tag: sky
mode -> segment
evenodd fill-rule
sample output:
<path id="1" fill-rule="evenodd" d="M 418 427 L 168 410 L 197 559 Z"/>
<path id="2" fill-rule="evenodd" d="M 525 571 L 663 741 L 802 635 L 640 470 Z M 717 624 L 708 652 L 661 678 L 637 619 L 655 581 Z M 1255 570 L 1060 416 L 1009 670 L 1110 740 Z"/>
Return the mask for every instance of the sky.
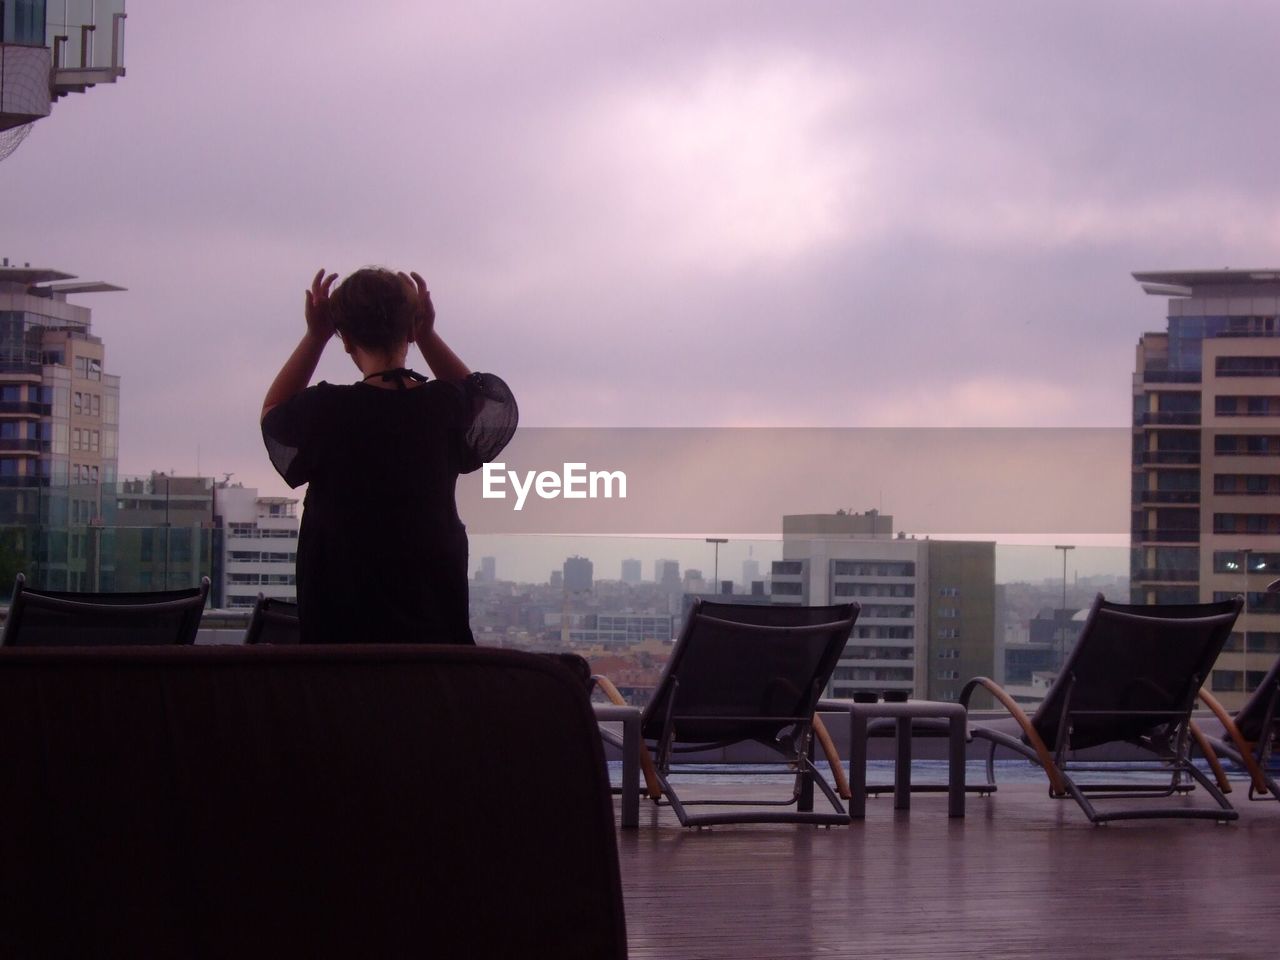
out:
<path id="1" fill-rule="evenodd" d="M 134 1 L 128 8 L 125 79 L 60 101 L 0 169 L 0 255 L 126 286 L 128 292 L 82 296 L 122 385 L 120 472 L 199 471 L 284 493 L 262 451 L 257 422 L 263 391 L 302 333 L 302 291 L 319 266 L 344 274 L 367 263 L 421 271 L 434 293 L 438 331 L 472 368 L 500 373 L 515 390 L 526 426 L 1126 426 L 1135 346 L 1141 332 L 1164 327 L 1164 301 L 1142 294 L 1132 270 L 1280 266 L 1280 129 L 1267 107 L 1280 89 L 1280 6 L 1267 2 L 969 2 L 963 3 L 564 2 L 181 4 Z M 334 343 L 316 376 L 349 383 L 357 373 Z"/>

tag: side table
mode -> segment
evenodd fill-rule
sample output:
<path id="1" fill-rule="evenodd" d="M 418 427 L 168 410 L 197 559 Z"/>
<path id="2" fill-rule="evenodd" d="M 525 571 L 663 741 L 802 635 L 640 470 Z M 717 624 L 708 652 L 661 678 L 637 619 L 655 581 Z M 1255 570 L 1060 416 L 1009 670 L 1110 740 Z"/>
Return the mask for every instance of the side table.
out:
<path id="1" fill-rule="evenodd" d="M 620 827 L 631 829 L 639 827 L 639 787 L 640 731 L 641 710 L 637 707 L 607 703 L 591 703 L 595 717 L 598 723 L 621 722 L 623 730 Z"/>
<path id="2" fill-rule="evenodd" d="M 847 700 L 820 700 L 818 712 L 848 712 L 850 726 L 850 817 L 865 818 L 866 792 L 866 764 L 868 748 L 868 721 L 874 719 L 892 719 L 896 721 L 896 752 L 894 786 L 894 808 L 905 810 L 910 808 L 911 783 L 912 722 L 918 719 L 947 720 L 949 745 L 948 758 L 948 816 L 962 818 L 965 814 L 965 750 L 967 715 L 965 707 L 957 703 L 930 701 L 910 701 L 898 703 L 858 703 Z"/>

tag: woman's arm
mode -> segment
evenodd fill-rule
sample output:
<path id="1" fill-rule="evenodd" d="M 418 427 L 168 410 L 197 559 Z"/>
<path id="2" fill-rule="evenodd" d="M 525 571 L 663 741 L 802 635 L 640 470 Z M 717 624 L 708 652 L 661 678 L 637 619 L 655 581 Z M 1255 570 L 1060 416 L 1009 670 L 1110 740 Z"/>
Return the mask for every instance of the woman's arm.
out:
<path id="1" fill-rule="evenodd" d="M 329 297 L 330 288 L 337 274 L 325 275 L 323 268 L 316 275 L 310 288 L 305 295 L 305 315 L 307 330 L 299 343 L 282 367 L 271 384 L 264 399 L 260 417 L 264 418 L 271 409 L 298 394 L 308 386 L 327 343 L 335 331 Z"/>
<path id="2" fill-rule="evenodd" d="M 434 330 L 435 311 L 425 281 L 418 273 L 412 271 L 410 275 L 398 274 L 417 300 L 417 310 L 414 339 L 433 374 L 440 380 L 461 380 L 470 375 L 470 371 Z"/>

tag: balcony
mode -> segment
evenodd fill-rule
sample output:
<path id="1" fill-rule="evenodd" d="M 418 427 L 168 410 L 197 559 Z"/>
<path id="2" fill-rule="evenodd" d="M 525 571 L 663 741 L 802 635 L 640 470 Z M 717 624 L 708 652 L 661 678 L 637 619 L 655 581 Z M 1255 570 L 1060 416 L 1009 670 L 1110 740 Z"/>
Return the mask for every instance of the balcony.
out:
<path id="1" fill-rule="evenodd" d="M 48 443 L 38 439 L 22 438 L 0 438 L 0 452 L 15 453 L 25 453 L 38 454 L 42 448 L 47 449 Z"/>
<path id="2" fill-rule="evenodd" d="M 1143 490 L 1134 492 L 1134 503 L 1147 504 L 1199 504 L 1201 499 L 1199 491 L 1176 491 Z"/>
<path id="3" fill-rule="evenodd" d="M 1194 568 L 1178 569 L 1142 568 L 1137 572 L 1136 579 L 1147 583 L 1195 583 L 1199 581 L 1199 570 Z"/>
<path id="4" fill-rule="evenodd" d="M 1187 529 L 1174 530 L 1152 529 L 1141 529 L 1133 532 L 1133 539 L 1140 542 L 1149 543 L 1198 544 L 1200 540 L 1200 531 Z"/>
<path id="5" fill-rule="evenodd" d="M 21 414 L 31 416 L 49 416 L 52 412 L 52 405 L 48 403 L 43 403 L 31 401 L 0 401 L 0 415 L 9 414 Z"/>
<path id="6" fill-rule="evenodd" d="M 1141 425 L 1186 426 L 1198 427 L 1201 423 L 1201 413 L 1175 412 L 1161 412 L 1142 413 L 1138 419 Z"/>
<path id="7" fill-rule="evenodd" d="M 1153 370 L 1149 369 L 1143 372 L 1143 383 L 1197 384 L 1201 382 L 1201 374 L 1197 371 L 1181 371 Z"/>
<path id="8" fill-rule="evenodd" d="M 1197 450 L 1193 451 L 1171 450 L 1167 451 L 1160 450 L 1156 451 L 1144 451 L 1140 461 L 1145 465 L 1197 466 L 1201 463 L 1201 453 Z"/>

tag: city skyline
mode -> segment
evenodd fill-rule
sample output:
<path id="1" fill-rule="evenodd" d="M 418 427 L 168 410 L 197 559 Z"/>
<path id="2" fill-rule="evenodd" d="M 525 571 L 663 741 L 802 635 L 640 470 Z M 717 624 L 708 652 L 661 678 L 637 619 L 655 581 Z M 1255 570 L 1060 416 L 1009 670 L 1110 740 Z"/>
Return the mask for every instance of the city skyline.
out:
<path id="1" fill-rule="evenodd" d="M 13 261 L 114 280 L 128 292 L 84 297 L 123 377 L 120 472 L 229 473 L 266 494 L 281 493 L 257 437 L 257 412 L 266 383 L 301 332 L 301 290 L 318 265 L 345 272 L 369 261 L 422 270 L 434 289 L 443 333 L 472 367 L 497 371 L 514 387 L 528 425 L 1116 426 L 1128 423 L 1131 361 L 1138 335 L 1163 326 L 1161 306 L 1134 289 L 1133 269 L 1273 265 L 1280 196 L 1270 174 L 1275 133 L 1258 125 L 1245 91 L 1273 88 L 1280 68 L 1265 46 L 1280 12 L 1258 2 L 1216 8 L 986 3 L 894 10 L 866 5 L 816 5 L 800 14 L 762 4 L 647 5 L 618 16 L 586 3 L 473 5 L 463 11 L 390 4 L 371 11 L 312 4 L 307 18 L 250 4 L 222 4 L 213 18 L 194 8 L 134 3 L 129 13 L 128 80 L 63 102 L 0 167 L 7 212 L 0 251 Z M 355 370 L 332 346 L 318 375 L 349 382 Z M 281 48 L 291 52 L 288 76 L 277 70 Z"/>

